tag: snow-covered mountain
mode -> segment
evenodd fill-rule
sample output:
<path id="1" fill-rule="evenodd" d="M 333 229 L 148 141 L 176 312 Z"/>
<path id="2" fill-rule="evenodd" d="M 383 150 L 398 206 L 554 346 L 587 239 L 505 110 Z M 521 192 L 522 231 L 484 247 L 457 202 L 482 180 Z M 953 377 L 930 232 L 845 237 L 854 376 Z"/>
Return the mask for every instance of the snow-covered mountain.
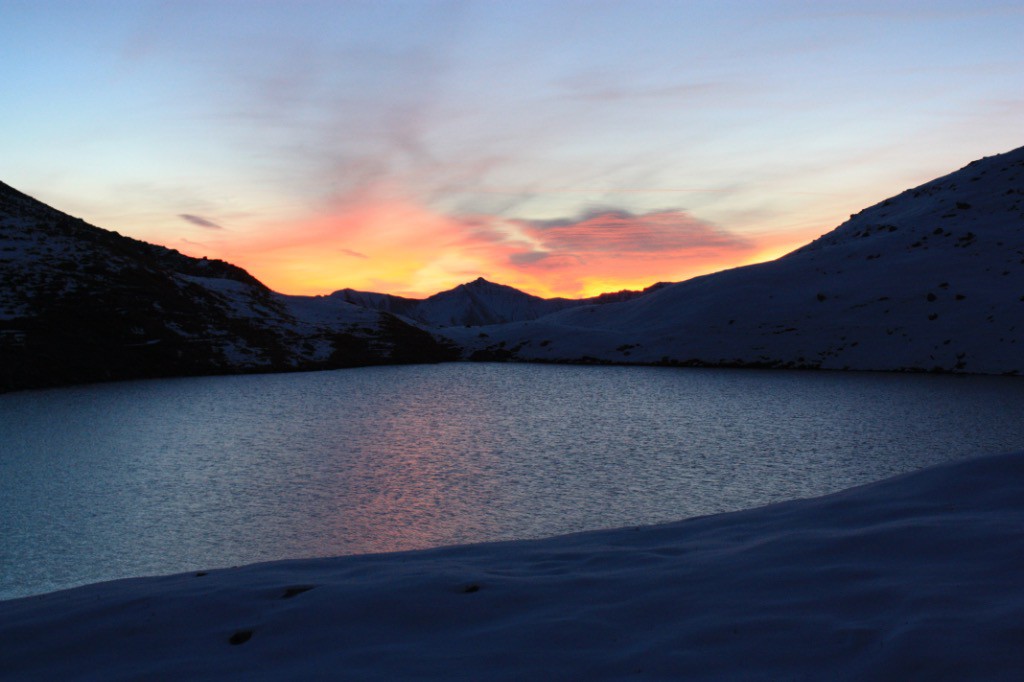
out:
<path id="1" fill-rule="evenodd" d="M 933 370 L 990 373 L 1024 372 L 1024 147 L 977 161 L 962 169 L 865 209 L 823 237 L 776 261 L 734 269 L 675 284 L 628 302 L 571 308 L 536 320 L 472 330 L 444 330 L 471 357 L 486 359 L 660 363 L 690 365 L 798 367 L 875 370 Z"/>
<path id="2" fill-rule="evenodd" d="M 564 309 L 581 306 L 630 300 L 663 287 L 668 283 L 659 283 L 640 291 L 625 290 L 584 299 L 551 298 L 547 299 L 531 295 L 509 286 L 493 283 L 481 277 L 473 281 L 422 299 L 405 298 L 391 295 L 345 289 L 332 293 L 331 297 L 368 308 L 397 314 L 433 327 L 470 327 L 533 320 Z"/>
<path id="3" fill-rule="evenodd" d="M 434 295 L 424 300 L 417 307 L 415 318 L 437 327 L 458 326 L 476 326 L 506 322 L 531 320 L 578 304 L 574 301 L 563 299 L 545 299 L 527 294 L 512 287 L 490 282 L 481 277 L 471 282 Z"/>
<path id="4" fill-rule="evenodd" d="M 242 269 L 221 261 L 194 258 L 88 225 L 0 184 L 0 390 L 108 379 L 249 371 L 278 371 L 452 359 L 483 359 L 966 372 L 1016 374 L 1024 371 L 1024 148 L 989 158 L 872 206 L 812 243 L 776 261 L 726 271 L 675 284 L 659 283 L 640 292 L 620 292 L 589 299 L 544 299 L 480 279 L 420 300 L 346 289 L 321 298 L 275 294 Z"/>
<path id="5" fill-rule="evenodd" d="M 198 259 L 85 224 L 0 182 L 0 390 L 110 379 L 249 371 L 279 371 L 452 358 L 452 352 L 422 329 L 389 315 L 328 298 L 282 296 L 271 291 L 242 269 L 218 260 Z"/>

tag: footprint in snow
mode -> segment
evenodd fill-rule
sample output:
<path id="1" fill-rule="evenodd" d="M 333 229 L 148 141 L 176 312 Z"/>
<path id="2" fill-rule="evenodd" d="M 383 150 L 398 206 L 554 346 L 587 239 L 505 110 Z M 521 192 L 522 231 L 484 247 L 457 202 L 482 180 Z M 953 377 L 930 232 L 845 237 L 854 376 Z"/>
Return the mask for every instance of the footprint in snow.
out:
<path id="1" fill-rule="evenodd" d="M 246 643 L 252 638 L 253 630 L 249 629 L 242 629 L 244 630 L 239 630 L 232 634 L 228 641 L 232 645 L 240 645 Z"/>
<path id="2" fill-rule="evenodd" d="M 280 599 L 289 599 L 313 589 L 317 586 L 314 585 L 298 585 L 285 588 L 284 592 L 281 595 Z"/>

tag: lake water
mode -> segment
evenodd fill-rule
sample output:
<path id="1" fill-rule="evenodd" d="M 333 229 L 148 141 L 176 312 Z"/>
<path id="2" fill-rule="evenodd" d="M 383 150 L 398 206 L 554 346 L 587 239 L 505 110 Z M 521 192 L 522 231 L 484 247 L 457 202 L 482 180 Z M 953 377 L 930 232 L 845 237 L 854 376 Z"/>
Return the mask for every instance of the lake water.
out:
<path id="1" fill-rule="evenodd" d="M 825 493 L 955 458 L 1024 449 L 1024 380 L 1010 378 L 699 369 L 479 364 L 369 368 L 315 373 L 179 379 L 109 384 L 0 395 L 0 599 L 120 577 L 184 571 L 276 559 L 399 550 L 487 540 L 530 538 L 582 530 L 661 522 Z"/>

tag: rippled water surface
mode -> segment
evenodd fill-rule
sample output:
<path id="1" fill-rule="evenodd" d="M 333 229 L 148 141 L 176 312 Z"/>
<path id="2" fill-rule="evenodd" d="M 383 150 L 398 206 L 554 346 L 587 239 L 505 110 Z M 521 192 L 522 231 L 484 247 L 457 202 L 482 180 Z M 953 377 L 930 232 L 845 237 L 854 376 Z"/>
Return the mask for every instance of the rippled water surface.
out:
<path id="1" fill-rule="evenodd" d="M 473 541 L 537 537 L 574 531 L 660 522 L 825 493 L 962 456 L 1024 449 L 1024 379 L 691 369 L 476 364 L 447 364 L 298 374 L 199 378 L 110 384 L 0 395 L 0 599 L 118 577 L 183 571 L 274 559 L 399 550 Z"/>

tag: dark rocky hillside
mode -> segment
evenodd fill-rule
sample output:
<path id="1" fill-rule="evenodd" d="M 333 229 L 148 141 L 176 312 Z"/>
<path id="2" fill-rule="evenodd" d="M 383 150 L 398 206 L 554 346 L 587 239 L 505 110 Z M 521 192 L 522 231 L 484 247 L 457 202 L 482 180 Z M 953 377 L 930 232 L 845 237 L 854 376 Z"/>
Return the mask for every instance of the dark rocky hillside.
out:
<path id="1" fill-rule="evenodd" d="M 436 361 L 452 357 L 452 350 L 425 332 L 391 316 L 324 299 L 305 299 L 275 294 L 242 269 L 219 260 L 199 259 L 91 226 L 0 183 L 0 390 L 105 380 L 219 373 L 313 369 L 397 362 Z"/>

